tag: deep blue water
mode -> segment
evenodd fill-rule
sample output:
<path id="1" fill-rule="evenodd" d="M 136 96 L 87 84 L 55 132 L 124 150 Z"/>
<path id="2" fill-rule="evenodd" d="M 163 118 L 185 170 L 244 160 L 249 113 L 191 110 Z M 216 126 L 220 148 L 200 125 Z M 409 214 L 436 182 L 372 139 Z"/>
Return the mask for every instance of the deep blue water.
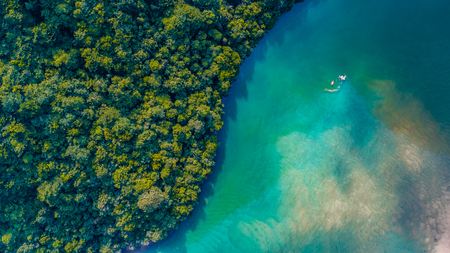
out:
<path id="1" fill-rule="evenodd" d="M 203 188 L 200 204 L 186 221 L 163 242 L 152 244 L 141 251 L 150 252 L 450 252 L 450 197 L 449 193 L 450 145 L 450 2 L 443 0 L 420 1 L 356 0 L 311 0 L 295 5 L 291 11 L 283 15 L 242 66 L 238 80 L 233 84 L 232 93 L 225 101 L 224 129 L 218 134 L 221 144 L 216 160 L 217 166 Z M 346 75 L 348 79 L 340 84 L 338 75 Z M 328 92 L 323 89 L 335 89 L 340 85 L 339 92 Z"/>

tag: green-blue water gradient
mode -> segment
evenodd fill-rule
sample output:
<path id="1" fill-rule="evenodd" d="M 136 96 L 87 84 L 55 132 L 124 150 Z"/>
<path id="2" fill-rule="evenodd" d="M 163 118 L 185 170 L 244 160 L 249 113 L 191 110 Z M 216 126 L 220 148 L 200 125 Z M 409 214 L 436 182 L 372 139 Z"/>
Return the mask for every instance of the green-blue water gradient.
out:
<path id="1" fill-rule="evenodd" d="M 448 193 L 450 161 L 450 31 L 450 2 L 443 0 L 420 1 L 356 0 L 310 0 L 297 5 L 281 18 L 241 67 L 238 80 L 233 84 L 232 93 L 225 101 L 224 129 L 218 134 L 221 144 L 213 173 L 204 185 L 200 204 L 186 221 L 164 241 L 140 250 L 146 252 L 426 252 L 450 252 L 450 198 Z M 323 90 L 336 88 L 338 75 L 347 75 L 338 92 L 329 93 Z M 336 79 L 334 87 L 329 84 Z"/>

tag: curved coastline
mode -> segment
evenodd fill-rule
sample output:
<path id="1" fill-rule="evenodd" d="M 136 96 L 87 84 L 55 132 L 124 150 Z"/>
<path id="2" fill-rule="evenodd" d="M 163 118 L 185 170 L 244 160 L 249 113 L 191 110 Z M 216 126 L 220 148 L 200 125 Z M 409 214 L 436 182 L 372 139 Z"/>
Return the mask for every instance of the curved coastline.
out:
<path id="1" fill-rule="evenodd" d="M 75 252 L 95 251 L 110 252 L 129 245 L 124 251 L 156 253 L 183 252 L 191 253 L 228 252 L 427 252 L 446 253 L 450 251 L 450 115 L 450 103 L 441 99 L 450 96 L 446 83 L 450 75 L 441 70 L 450 68 L 450 55 L 444 53 L 450 37 L 441 35 L 442 25 L 450 24 L 450 4 L 442 0 L 414 4 L 401 0 L 394 6 L 387 0 L 361 2 L 356 0 L 309 0 L 275 20 L 295 2 L 272 9 L 279 11 L 260 27 L 262 31 L 275 26 L 248 55 L 261 36 L 247 43 L 220 44 L 222 39 L 239 40 L 247 35 L 237 28 L 245 27 L 248 15 L 266 11 L 254 5 L 233 13 L 234 28 L 229 34 L 226 25 L 201 35 L 185 45 L 199 48 L 200 58 L 212 57 L 210 61 L 176 58 L 176 52 L 186 50 L 175 40 L 125 42 L 128 38 L 119 32 L 109 39 L 93 27 L 104 19 L 94 20 L 75 34 L 69 23 L 59 23 L 59 28 L 35 25 L 34 21 L 48 23 L 51 18 L 24 11 L 48 8 L 52 17 L 69 16 L 80 19 L 90 7 L 94 16 L 108 15 L 108 6 L 73 5 L 39 6 L 27 4 L 25 9 L 18 8 L 23 2 L 3 8 L 13 8 L 12 13 L 25 15 L 22 22 L 19 15 L 5 15 L 5 9 L 0 9 L 8 29 L 8 36 L 0 38 L 0 75 L 3 80 L 0 91 L 0 194 L 0 252 L 49 250 Z M 148 30 L 155 39 L 165 31 L 173 38 L 186 35 L 176 30 L 189 25 L 195 30 L 199 16 L 185 15 L 199 11 L 208 20 L 211 0 L 171 6 L 176 14 L 160 20 L 161 30 Z M 107 21 L 113 26 L 130 21 L 132 31 L 146 24 L 142 20 L 125 18 L 143 8 L 122 2 L 115 7 L 122 11 Z M 352 79 L 334 94 L 320 92 L 333 75 L 346 72 Z M 183 65 L 196 70 L 182 92 L 175 91 L 180 81 L 167 73 Z M 72 46 L 57 47 L 72 33 L 84 47 L 79 53 L 68 49 Z M 35 38 L 23 37 L 12 24 L 30 25 Z M 124 47 L 112 50 L 115 38 L 131 45 L 133 55 Z M 112 51 L 118 55 L 111 58 L 119 71 L 106 74 Z M 148 7 L 158 15 L 166 1 Z M 25 52 L 32 56 L 37 52 L 46 59 L 27 60 Z M 15 36 L 22 38 L 21 43 L 6 43 Z M 229 14 L 240 6 L 236 3 L 225 11 Z M 12 49 L 22 50 L 9 60 Z M 42 44 L 51 49 L 40 54 Z M 197 75 L 204 87 L 193 81 Z M 143 52 L 153 52 L 148 60 Z M 383 19 L 373 13 L 386 13 Z M 214 44 L 202 45 L 202 39 Z M 139 62 L 146 62 L 140 67 L 134 67 Z M 142 43 L 143 51 L 135 50 Z"/>
<path id="2" fill-rule="evenodd" d="M 361 251 L 380 252 L 432 252 L 437 249 L 447 249 L 445 243 L 447 234 L 439 229 L 446 221 L 447 192 L 441 192 L 448 186 L 449 166 L 448 131 L 434 115 L 450 105 L 436 101 L 442 108 L 423 105 L 419 90 L 430 82 L 416 83 L 417 78 L 407 78 L 410 70 L 419 71 L 413 65 L 400 65 L 411 55 L 393 50 L 391 44 L 379 44 L 378 37 L 395 32 L 400 39 L 401 48 L 406 48 L 404 41 L 426 45 L 429 40 L 407 41 L 408 35 L 385 29 L 371 13 L 375 10 L 383 10 L 388 1 L 371 1 L 364 3 L 353 1 L 307 1 L 308 9 L 298 7 L 281 17 L 279 22 L 255 50 L 244 65 L 233 91 L 227 103 L 224 99 L 228 128 L 223 137 L 223 158 L 220 162 L 220 174 L 211 185 L 211 194 L 206 194 L 204 204 L 191 225 L 188 220 L 180 233 L 175 232 L 169 240 L 147 250 L 149 252 L 275 252 L 283 250 L 295 252 L 354 252 Z M 347 72 L 352 80 L 337 93 L 332 95 L 320 92 L 335 74 Z M 410 21 L 419 6 L 413 6 L 403 0 L 392 12 L 405 14 L 405 19 Z M 426 93 L 431 97 L 448 92 L 443 85 L 434 83 L 435 94 Z M 405 27 L 402 18 L 395 18 L 391 26 Z M 440 72 L 431 72 L 435 79 L 444 80 Z M 434 62 L 434 52 L 429 53 L 428 64 Z M 361 18 L 366 22 L 355 22 L 355 17 Z M 340 9 L 342 15 L 331 15 Z"/>
<path id="3" fill-rule="evenodd" d="M 8 190 L 0 192 L 1 198 L 7 200 L 0 211 L 2 240 L 0 251 L 28 250 L 45 251 L 47 247 L 71 252 L 88 251 L 113 251 L 125 246 L 143 245 L 161 240 L 184 219 L 188 216 L 198 202 L 202 182 L 211 172 L 217 147 L 216 131 L 222 127 L 222 97 L 227 95 L 232 82 L 236 79 L 239 65 L 282 13 L 290 9 L 296 1 L 254 1 L 250 2 L 200 1 L 187 2 L 159 1 L 111 1 L 107 4 L 90 2 L 70 2 L 59 4 L 55 2 L 37 1 L 30 3 L 13 1 L 0 7 L 0 15 L 6 22 L 0 29 L 1 49 L 0 74 L 3 80 L 0 95 L 0 126 L 3 137 L 0 144 L 0 185 Z M 26 224 L 23 229 L 13 229 L 19 224 Z M 16 210 L 12 217 L 9 210 Z"/>

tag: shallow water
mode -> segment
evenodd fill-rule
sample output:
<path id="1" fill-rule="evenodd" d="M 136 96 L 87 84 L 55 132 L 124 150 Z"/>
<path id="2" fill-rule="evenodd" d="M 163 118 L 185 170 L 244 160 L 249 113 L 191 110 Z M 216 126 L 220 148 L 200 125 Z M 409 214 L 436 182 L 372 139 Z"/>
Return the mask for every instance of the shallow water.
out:
<path id="1" fill-rule="evenodd" d="M 218 152 L 216 169 L 204 185 L 201 203 L 187 220 L 165 240 L 139 251 L 146 252 L 450 252 L 450 99 L 450 14 L 450 2 L 443 0 L 420 1 L 354 0 L 314 0 L 298 4 L 288 13 L 282 16 L 274 28 L 245 61 L 230 96 L 226 100 L 225 128 L 218 134 L 222 144 Z M 338 81 L 332 87 L 329 82 L 343 74 L 348 76 L 338 92 L 330 93 L 323 90 L 336 88 Z"/>

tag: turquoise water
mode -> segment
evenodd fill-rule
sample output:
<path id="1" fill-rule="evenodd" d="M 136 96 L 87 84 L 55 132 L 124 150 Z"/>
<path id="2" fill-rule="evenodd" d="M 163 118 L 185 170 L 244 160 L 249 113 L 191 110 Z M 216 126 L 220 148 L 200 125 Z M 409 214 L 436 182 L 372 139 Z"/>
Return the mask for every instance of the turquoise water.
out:
<path id="1" fill-rule="evenodd" d="M 165 240 L 140 250 L 144 252 L 202 252 L 450 252 L 450 67 L 450 2 L 443 0 L 420 1 L 356 0 L 314 0 L 298 4 L 288 13 L 282 16 L 274 28 L 245 61 L 230 96 L 225 99 L 225 127 L 219 134 L 221 143 L 214 172 L 204 185 L 201 203 L 187 220 Z M 323 89 L 333 89 L 329 82 L 344 74 L 348 76 L 338 92 L 326 93 Z"/>

